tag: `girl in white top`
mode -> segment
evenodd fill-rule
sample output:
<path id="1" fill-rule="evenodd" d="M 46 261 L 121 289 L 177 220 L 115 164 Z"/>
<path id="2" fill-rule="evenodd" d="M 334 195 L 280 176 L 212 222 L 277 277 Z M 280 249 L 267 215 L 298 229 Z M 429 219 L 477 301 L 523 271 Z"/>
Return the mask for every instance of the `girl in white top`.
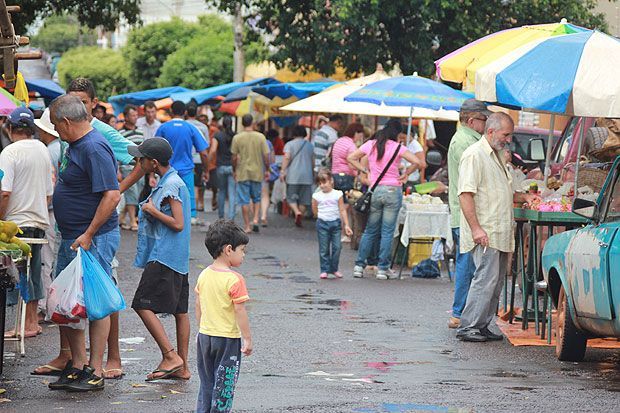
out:
<path id="1" fill-rule="evenodd" d="M 341 232 L 342 222 L 344 222 L 345 232 L 349 237 L 353 233 L 349 225 L 348 218 L 344 204 L 343 191 L 333 189 L 334 183 L 330 170 L 322 169 L 317 173 L 317 179 L 320 189 L 313 194 L 312 199 L 312 209 L 314 214 L 317 219 L 316 225 L 318 237 L 319 245 L 320 267 L 321 271 L 320 278 L 325 280 L 330 274 L 340 279 L 342 275 L 338 270 L 339 260 L 341 248 Z"/>

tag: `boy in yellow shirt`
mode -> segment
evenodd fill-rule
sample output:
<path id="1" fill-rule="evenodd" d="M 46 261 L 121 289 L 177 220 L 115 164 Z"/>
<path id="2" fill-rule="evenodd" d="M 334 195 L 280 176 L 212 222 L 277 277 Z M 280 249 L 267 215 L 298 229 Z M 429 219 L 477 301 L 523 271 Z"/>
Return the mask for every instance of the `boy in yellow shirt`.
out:
<path id="1" fill-rule="evenodd" d="M 243 275 L 231 270 L 231 267 L 238 267 L 242 264 L 245 253 L 245 248 L 249 241 L 247 234 L 232 221 L 218 220 L 208 228 L 205 243 L 210 254 L 214 259 L 213 263 L 200 274 L 196 287 L 196 312 L 200 327 L 197 343 L 198 373 L 201 381 L 197 404 L 197 412 L 230 412 L 232 408 L 233 395 L 239 372 L 241 353 L 248 357 L 252 352 L 252 341 L 248 317 L 244 304 L 249 298 Z"/>

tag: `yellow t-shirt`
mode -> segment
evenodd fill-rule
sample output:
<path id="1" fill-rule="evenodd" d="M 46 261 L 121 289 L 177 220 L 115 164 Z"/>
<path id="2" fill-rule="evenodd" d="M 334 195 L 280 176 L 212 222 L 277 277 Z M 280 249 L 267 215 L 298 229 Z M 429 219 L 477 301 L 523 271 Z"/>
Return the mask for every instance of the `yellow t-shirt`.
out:
<path id="1" fill-rule="evenodd" d="M 242 275 L 230 270 L 220 270 L 210 266 L 201 272 L 195 290 L 199 297 L 201 313 L 200 328 L 199 332 L 212 336 L 231 338 L 240 338 L 241 336 L 235 317 L 234 304 L 239 304 L 249 300 L 245 281 Z"/>

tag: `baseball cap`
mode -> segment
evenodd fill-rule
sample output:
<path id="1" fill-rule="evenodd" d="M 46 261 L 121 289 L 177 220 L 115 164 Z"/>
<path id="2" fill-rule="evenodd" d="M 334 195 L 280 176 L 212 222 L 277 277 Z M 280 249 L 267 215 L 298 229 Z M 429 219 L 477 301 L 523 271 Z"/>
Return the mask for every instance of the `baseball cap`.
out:
<path id="1" fill-rule="evenodd" d="M 156 160 L 160 162 L 168 162 L 172 156 L 173 151 L 168 141 L 162 138 L 155 137 L 146 140 L 137 146 L 134 145 L 127 148 L 129 154 L 136 158 L 140 158 L 144 157 Z"/>
<path id="2" fill-rule="evenodd" d="M 487 109 L 486 105 L 482 102 L 475 99 L 471 98 L 464 101 L 460 109 L 460 112 L 478 112 L 483 114 L 488 117 L 494 112 Z"/>
<path id="3" fill-rule="evenodd" d="M 42 115 L 40 119 L 35 119 L 34 124 L 40 129 L 58 138 L 59 136 L 58 132 L 56 131 L 54 126 L 51 122 L 50 117 L 50 112 L 49 108 L 46 108 Z"/>
<path id="4" fill-rule="evenodd" d="M 8 115 L 7 120 L 10 124 L 14 126 L 29 127 L 34 127 L 34 114 L 28 108 L 24 107 L 17 107 Z"/>

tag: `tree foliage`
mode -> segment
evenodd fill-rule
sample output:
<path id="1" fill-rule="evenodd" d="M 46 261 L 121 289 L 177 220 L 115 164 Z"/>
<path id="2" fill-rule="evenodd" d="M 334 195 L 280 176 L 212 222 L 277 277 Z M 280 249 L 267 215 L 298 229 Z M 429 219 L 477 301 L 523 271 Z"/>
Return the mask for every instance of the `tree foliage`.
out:
<path id="1" fill-rule="evenodd" d="M 12 19 L 16 34 L 25 34 L 29 26 L 38 18 L 67 13 L 76 16 L 80 23 L 91 28 L 101 26 L 107 30 L 114 30 L 121 18 L 129 24 L 134 24 L 139 22 L 141 0 L 56 0 L 52 1 L 46 0 L 8 0 L 6 5 L 21 5 L 21 12 L 12 14 Z"/>
<path id="2" fill-rule="evenodd" d="M 87 46 L 96 44 L 96 33 L 91 29 L 82 29 L 74 16 L 53 16 L 46 19 L 43 25 L 32 39 L 32 45 L 51 53 L 65 53 L 68 49 L 82 45 Z"/>
<path id="3" fill-rule="evenodd" d="M 95 85 L 99 99 L 106 100 L 109 96 L 126 92 L 129 84 L 127 63 L 120 52 L 109 49 L 101 49 L 97 47 L 79 47 L 67 51 L 62 57 L 58 65 L 59 80 L 61 85 L 66 88 L 73 79 L 77 77 L 85 77 L 91 79 Z"/>
<path id="4" fill-rule="evenodd" d="M 177 18 L 165 22 L 150 24 L 143 27 L 136 27 L 129 34 L 127 43 L 123 51 L 129 63 L 129 76 L 132 83 L 137 89 L 147 89 L 156 87 L 157 81 L 164 63 L 170 54 L 187 45 L 193 37 L 200 33 L 201 28 L 198 24 L 185 22 Z"/>
<path id="5" fill-rule="evenodd" d="M 398 65 L 403 72 L 409 74 L 416 71 L 429 76 L 434 70 L 434 60 L 480 37 L 503 29 L 530 24 L 558 22 L 565 17 L 572 23 L 605 31 L 607 27 L 602 15 L 593 13 L 596 0 L 490 0 L 485 2 L 470 0 L 447 1 L 421 0 L 394 0 L 390 1 L 370 0 L 288 0 L 276 1 L 260 0 L 253 6 L 258 8 L 261 17 L 256 23 L 263 30 L 273 36 L 271 43 L 276 49 L 273 60 L 281 66 L 285 65 L 306 70 L 316 70 L 326 75 L 333 74 L 336 65 L 341 65 L 350 73 L 373 71 L 377 63 L 382 63 L 387 69 Z"/>
<path id="6" fill-rule="evenodd" d="M 228 33 L 213 33 L 193 38 L 189 44 L 168 56 L 163 66 L 158 81 L 158 86 L 162 87 L 166 86 L 177 85 L 195 89 L 231 82 L 233 71 L 233 45 L 232 32 Z"/>
<path id="7" fill-rule="evenodd" d="M 127 45 L 123 50 L 130 67 L 130 80 L 136 89 L 146 89 L 165 86 L 180 85 L 193 88 L 201 88 L 231 81 L 232 75 L 233 32 L 231 24 L 215 14 L 201 15 L 197 23 L 188 23 L 175 18 L 168 22 L 156 23 L 136 28 L 130 33 Z M 248 61 L 254 61 L 264 58 L 267 49 L 262 42 L 249 42 L 248 47 Z"/>

